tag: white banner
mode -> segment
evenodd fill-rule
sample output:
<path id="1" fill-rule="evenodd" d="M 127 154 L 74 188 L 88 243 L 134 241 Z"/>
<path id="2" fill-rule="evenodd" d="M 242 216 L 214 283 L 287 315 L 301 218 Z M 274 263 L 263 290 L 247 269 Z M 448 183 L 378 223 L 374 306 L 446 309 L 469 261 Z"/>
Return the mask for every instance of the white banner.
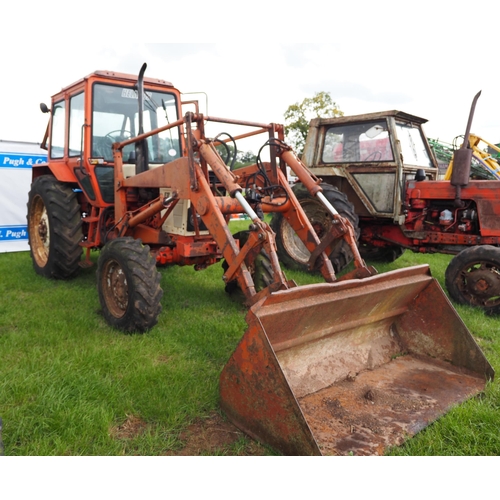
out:
<path id="1" fill-rule="evenodd" d="M 46 153 L 34 144 L 9 142 L 9 143 L 0 142 L 0 253 L 6 252 L 29 251 L 26 213 L 27 209 L 28 195 L 30 188 L 32 174 L 31 169 L 32 165 L 46 162 Z M 7 148 L 15 151 L 11 153 Z"/>

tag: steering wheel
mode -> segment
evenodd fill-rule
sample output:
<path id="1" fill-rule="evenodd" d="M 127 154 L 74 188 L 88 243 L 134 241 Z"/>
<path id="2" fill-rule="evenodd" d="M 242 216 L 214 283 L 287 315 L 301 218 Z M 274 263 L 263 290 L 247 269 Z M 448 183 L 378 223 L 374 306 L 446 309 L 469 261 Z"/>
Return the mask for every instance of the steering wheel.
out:
<path id="1" fill-rule="evenodd" d="M 108 133 L 104 136 L 105 152 L 104 158 L 111 161 L 113 160 L 112 147 L 113 143 L 117 142 L 121 142 L 129 139 L 133 137 L 131 132 L 127 130 L 115 130 Z M 125 149 L 123 155 L 125 158 Z"/>
<path id="2" fill-rule="evenodd" d="M 366 157 L 363 161 L 371 161 L 369 160 L 375 161 L 379 161 L 382 157 L 382 152 L 380 151 L 374 151 Z"/>
<path id="3" fill-rule="evenodd" d="M 130 139 L 132 136 L 131 132 L 127 130 L 115 130 L 106 134 L 104 138 L 112 143 L 117 142 L 119 142 Z"/>

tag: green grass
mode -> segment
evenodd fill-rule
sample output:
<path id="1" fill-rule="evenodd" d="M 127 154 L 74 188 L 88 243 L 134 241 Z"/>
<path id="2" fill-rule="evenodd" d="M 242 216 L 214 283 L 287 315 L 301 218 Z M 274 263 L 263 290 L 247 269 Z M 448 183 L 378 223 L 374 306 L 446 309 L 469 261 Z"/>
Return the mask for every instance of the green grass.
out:
<path id="1" fill-rule="evenodd" d="M 83 270 L 76 279 L 69 281 L 49 281 L 35 274 L 28 252 L 0 254 L 0 413 L 4 423 L 3 438 L 6 455 L 163 455 L 183 448 L 182 433 L 196 420 L 218 412 L 218 380 L 219 374 L 246 328 L 244 307 L 225 293 L 220 264 L 198 272 L 190 267 L 160 268 L 164 293 L 162 301 L 163 311 L 156 327 L 145 335 L 126 335 L 111 329 L 101 315 L 96 287 L 95 268 Z M 497 455 L 500 451 L 500 393 L 497 382 L 487 385 L 485 394 L 458 407 L 402 446 L 389 451 L 392 455 Z M 497 371 L 500 365 L 500 321 L 471 308 L 457 306 L 457 310 Z M 444 271 L 451 257 L 442 255 L 418 255 L 407 252 L 393 264 L 375 265 L 380 272 L 428 262 L 435 277 L 444 285 Z M 212 452 L 218 455 L 245 454 L 253 443 L 246 437 L 227 447 Z M 116 430 L 130 418 L 137 418 L 142 424 L 141 431 L 130 437 L 120 436 Z M 320 277 L 286 270 L 287 277 L 302 284 L 321 281 Z M 249 223 L 233 223 L 232 228 L 246 227 Z"/>
<path id="2" fill-rule="evenodd" d="M 4 423 L 3 438 L 7 455 L 74 455 L 159 454 L 183 445 L 178 439 L 179 432 L 195 418 L 217 409 L 217 391 L 218 375 L 245 328 L 244 308 L 226 296 L 221 278 L 222 272 L 219 265 L 202 272 L 177 267 L 162 269 L 163 311 L 157 327 L 146 335 L 125 335 L 109 328 L 100 314 L 95 281 L 95 269 L 84 270 L 75 280 L 66 282 L 45 280 L 34 273 L 28 253 L 0 254 L 2 304 L 0 314 L 0 414 Z M 131 414 L 148 423 L 146 434 L 132 440 L 118 440 L 109 435 L 112 428 L 122 424 Z"/>

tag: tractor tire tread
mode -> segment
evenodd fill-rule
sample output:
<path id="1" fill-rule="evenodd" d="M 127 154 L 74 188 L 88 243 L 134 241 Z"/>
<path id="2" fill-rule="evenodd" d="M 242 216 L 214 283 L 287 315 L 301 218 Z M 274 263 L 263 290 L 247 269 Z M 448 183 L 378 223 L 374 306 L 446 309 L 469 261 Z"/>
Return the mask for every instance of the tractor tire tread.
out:
<path id="1" fill-rule="evenodd" d="M 141 241 L 130 237 L 113 239 L 105 245 L 101 252 L 98 262 L 97 274 L 99 297 L 104 316 L 107 322 L 112 326 L 128 333 L 136 332 L 143 333 L 156 325 L 162 309 L 161 302 L 163 291 L 160 284 L 161 276 L 157 269 L 155 259 L 151 256 L 149 246 L 143 245 Z M 107 306 L 103 293 L 102 280 L 103 269 L 109 258 L 117 261 L 124 271 L 129 289 L 128 306 L 125 314 L 121 317 L 114 316 Z"/>
<path id="2" fill-rule="evenodd" d="M 477 263 L 485 263 L 492 267 L 494 276 L 498 276 L 500 269 L 500 248 L 492 245 L 479 245 L 464 249 L 452 258 L 445 272 L 445 286 L 450 296 L 456 303 L 473 307 L 481 307 L 487 315 L 496 315 L 500 314 L 500 298 L 493 300 L 490 304 L 486 304 L 484 299 L 474 296 L 470 293 L 464 291 L 460 281 L 460 275 L 465 273 L 469 267 Z"/>
<path id="3" fill-rule="evenodd" d="M 30 237 L 30 250 L 35 270 L 39 274 L 51 279 L 70 279 L 77 274 L 82 254 L 82 248 L 80 244 L 82 240 L 82 226 L 81 211 L 77 196 L 70 185 L 61 182 L 51 175 L 44 175 L 35 179 L 30 190 L 28 204 L 28 228 L 29 224 L 31 207 L 34 197 L 41 196 L 48 214 L 51 245 L 46 265 L 42 267 L 38 265 L 33 257 L 33 243 Z"/>

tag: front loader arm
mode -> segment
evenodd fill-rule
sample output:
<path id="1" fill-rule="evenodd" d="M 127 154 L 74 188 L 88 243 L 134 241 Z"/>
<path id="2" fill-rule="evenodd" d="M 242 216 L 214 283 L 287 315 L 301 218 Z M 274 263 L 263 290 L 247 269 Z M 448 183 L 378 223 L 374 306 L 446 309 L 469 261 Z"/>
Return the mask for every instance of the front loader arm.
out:
<path id="1" fill-rule="evenodd" d="M 342 280 L 367 277 L 376 274 L 376 270 L 372 267 L 367 267 L 358 250 L 356 241 L 355 230 L 350 222 L 339 214 L 323 195 L 320 180 L 315 178 L 296 156 L 290 148 L 280 141 L 274 141 L 273 146 L 277 146 L 278 154 L 294 171 L 312 195 L 318 197 L 332 215 L 333 223 L 331 233 L 321 242 L 311 224 L 290 187 L 282 170 L 276 170 L 277 181 L 282 189 L 286 192 L 288 202 L 285 202 L 285 209 L 281 209 L 283 215 L 311 253 L 310 268 L 316 267 L 316 261 L 320 259 L 319 268 L 326 282 L 337 281 L 332 264 L 328 257 L 332 250 L 333 245 L 341 238 L 346 240 L 353 254 L 355 269 L 342 277 Z M 253 227 L 261 227 L 262 231 L 260 237 L 263 241 L 270 242 L 271 248 L 266 250 L 271 258 L 275 257 L 277 261 L 274 234 L 270 228 L 259 226 L 265 224 L 248 204 L 242 194 L 242 189 L 237 180 L 246 185 L 246 181 L 258 170 L 258 167 L 244 169 L 245 175 L 238 179 L 234 173 L 230 172 L 220 157 L 213 144 L 201 142 L 199 146 L 200 153 L 233 198 L 237 198 L 240 203 L 253 222 Z M 262 204 L 269 203 L 264 196 Z M 280 269 L 277 262 L 275 271 Z M 280 282 L 285 283 L 284 278 Z"/>
<path id="2" fill-rule="evenodd" d="M 115 205 L 120 218 L 115 227 L 118 234 L 124 234 L 130 228 L 135 227 L 149 217 L 166 209 L 170 200 L 159 198 L 146 205 L 136 212 L 126 211 L 125 193 L 128 188 L 170 188 L 172 200 L 188 199 L 220 250 L 229 267 L 222 278 L 227 282 L 236 280 L 244 294 L 249 306 L 262 295 L 276 290 L 288 288 L 296 284 L 287 281 L 280 268 L 276 252 L 274 234 L 268 224 L 258 218 L 241 194 L 241 187 L 236 183 L 235 176 L 229 172 L 218 155 L 208 146 L 201 144 L 199 149 L 227 190 L 231 192 L 252 219 L 248 241 L 240 248 L 230 231 L 224 214 L 221 208 L 226 207 L 225 197 L 216 197 L 213 193 L 199 162 L 189 162 L 188 158 L 182 158 L 117 182 Z M 273 267 L 274 281 L 260 295 L 256 291 L 250 268 L 262 248 L 267 252 Z"/>
<path id="3" fill-rule="evenodd" d="M 226 220 L 219 207 L 223 205 L 212 193 L 209 185 L 199 165 L 195 165 L 197 180 L 197 189 L 192 191 L 191 198 L 194 207 L 220 248 L 228 265 L 227 269 L 223 277 L 224 281 L 228 282 L 236 279 L 249 304 L 259 299 L 261 295 L 270 293 L 277 290 L 290 288 L 296 284 L 287 281 L 279 265 L 274 234 L 268 224 L 260 219 L 242 194 L 243 189 L 238 183 L 235 175 L 229 170 L 212 144 L 200 141 L 198 145 L 200 154 L 232 197 L 236 199 L 252 221 L 249 237 L 244 246 L 238 249 L 235 241 L 229 230 Z M 263 247 L 273 266 L 273 282 L 258 295 L 255 289 L 249 268 Z"/>
<path id="4" fill-rule="evenodd" d="M 375 269 L 366 265 L 358 250 L 354 228 L 349 220 L 341 216 L 326 198 L 323 194 L 320 184 L 321 180 L 312 175 L 305 165 L 299 160 L 291 148 L 285 144 L 281 144 L 279 148 L 278 154 L 286 164 L 288 164 L 295 174 L 312 196 L 317 197 L 329 212 L 332 218 L 332 228 L 331 233 L 315 245 L 309 241 L 303 241 L 306 246 L 311 253 L 311 257 L 309 261 L 309 266 L 313 268 L 318 257 L 325 254 L 329 255 L 332 249 L 332 245 L 340 238 L 343 238 L 348 244 L 353 255 L 355 270 L 344 275 L 342 280 L 372 276 L 377 273 Z M 294 229 L 299 233 L 294 225 L 292 219 L 288 219 Z"/>

